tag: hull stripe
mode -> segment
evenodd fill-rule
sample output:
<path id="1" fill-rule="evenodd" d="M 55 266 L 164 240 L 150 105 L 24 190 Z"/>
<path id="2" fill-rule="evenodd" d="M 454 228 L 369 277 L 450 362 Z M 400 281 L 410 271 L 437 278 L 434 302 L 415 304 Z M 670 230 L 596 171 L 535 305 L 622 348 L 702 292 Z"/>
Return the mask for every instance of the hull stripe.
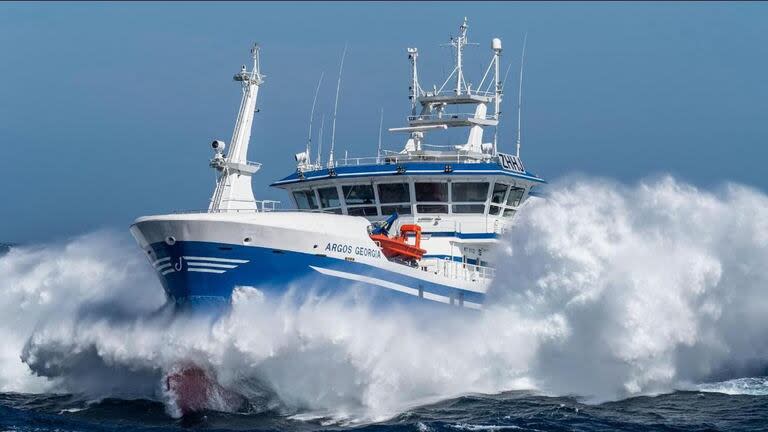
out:
<path id="1" fill-rule="evenodd" d="M 216 273 L 223 273 L 227 270 L 220 270 L 204 268 L 195 268 L 191 267 L 187 269 L 190 272 L 197 272 Z"/>
<path id="2" fill-rule="evenodd" d="M 154 266 L 155 266 L 160 263 L 171 260 L 170 259 L 170 257 L 164 257 L 166 258 L 161 258 L 156 260 L 151 264 Z"/>
<path id="3" fill-rule="evenodd" d="M 188 264 L 189 267 L 202 267 L 215 268 L 232 269 L 238 267 L 237 265 L 212 263 L 200 262 L 189 261 Z"/>
<path id="4" fill-rule="evenodd" d="M 415 296 L 419 296 L 419 290 L 399 284 L 381 279 L 357 274 L 328 269 L 314 266 L 309 267 L 322 274 L 375 285 Z M 424 291 L 422 291 L 423 298 L 434 301 L 449 304 L 451 301 L 449 297 L 444 296 Z M 481 304 L 464 301 L 463 303 L 464 307 L 475 309 L 482 309 Z"/>
<path id="5" fill-rule="evenodd" d="M 248 263 L 248 260 L 234 259 L 230 259 L 210 257 L 190 256 L 184 256 L 183 258 L 189 261 L 207 261 L 216 262 L 235 263 L 239 264 Z"/>

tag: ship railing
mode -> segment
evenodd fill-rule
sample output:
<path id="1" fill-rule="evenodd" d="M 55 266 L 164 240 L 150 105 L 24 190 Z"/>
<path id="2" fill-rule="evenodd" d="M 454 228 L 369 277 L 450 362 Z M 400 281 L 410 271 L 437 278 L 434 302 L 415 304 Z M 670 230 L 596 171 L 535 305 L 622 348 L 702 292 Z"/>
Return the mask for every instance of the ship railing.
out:
<path id="1" fill-rule="evenodd" d="M 421 261 L 420 266 L 439 275 L 452 279 L 469 281 L 492 280 L 495 276 L 495 268 L 477 265 L 456 261 L 450 258 L 439 259 L 434 258 L 432 259 L 426 259 Z"/>
<path id="2" fill-rule="evenodd" d="M 473 111 L 472 113 L 443 113 L 408 116 L 408 121 L 440 121 L 463 120 L 469 119 L 484 120 L 494 120 L 496 119 L 494 115 L 477 116 Z"/>
<path id="3" fill-rule="evenodd" d="M 434 92 L 436 91 L 429 91 L 424 94 L 425 97 L 444 96 L 457 96 L 456 91 L 453 89 Z M 496 93 L 491 91 L 481 91 L 470 89 L 466 92 L 472 96 L 495 97 Z"/>
<path id="4" fill-rule="evenodd" d="M 253 201 L 233 200 L 234 201 L 241 201 L 250 203 L 255 202 L 257 208 L 229 209 L 217 209 L 213 210 L 205 209 L 181 210 L 172 211 L 175 214 L 190 214 L 213 213 L 248 213 L 271 212 L 286 211 L 284 210 L 292 211 L 296 211 L 291 209 L 280 209 L 279 207 L 281 202 L 274 200 L 257 200 Z"/>
<path id="5" fill-rule="evenodd" d="M 458 151 L 427 151 L 420 153 L 402 154 L 398 152 L 390 151 L 385 150 L 381 156 L 375 157 L 352 157 L 335 160 L 332 167 L 341 167 L 367 165 L 395 164 L 409 162 L 448 162 L 452 163 L 481 162 L 489 160 L 487 155 L 480 156 L 474 155 L 470 155 Z M 450 148 L 453 150 L 453 146 L 442 146 L 423 144 L 422 147 L 437 148 Z M 312 165 L 310 169 L 305 170 L 325 168 L 317 165 Z"/>

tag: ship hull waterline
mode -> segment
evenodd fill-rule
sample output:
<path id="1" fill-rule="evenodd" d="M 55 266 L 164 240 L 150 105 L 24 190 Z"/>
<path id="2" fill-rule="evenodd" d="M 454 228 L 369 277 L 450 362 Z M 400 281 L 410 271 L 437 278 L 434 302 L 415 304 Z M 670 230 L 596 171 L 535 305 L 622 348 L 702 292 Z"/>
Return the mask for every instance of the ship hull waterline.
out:
<path id="1" fill-rule="evenodd" d="M 417 305 L 429 308 L 456 308 L 470 310 L 482 309 L 486 287 L 474 280 L 458 280 L 420 268 L 389 261 L 367 234 L 368 221 L 359 217 L 299 212 L 277 212 L 273 213 L 211 213 L 158 215 L 139 218 L 131 227 L 131 232 L 148 257 L 158 276 L 169 299 L 182 309 L 193 310 L 223 309 L 229 305 L 235 288 L 255 289 L 271 300 L 289 297 L 294 301 L 302 302 L 312 298 L 338 297 L 372 305 Z"/>

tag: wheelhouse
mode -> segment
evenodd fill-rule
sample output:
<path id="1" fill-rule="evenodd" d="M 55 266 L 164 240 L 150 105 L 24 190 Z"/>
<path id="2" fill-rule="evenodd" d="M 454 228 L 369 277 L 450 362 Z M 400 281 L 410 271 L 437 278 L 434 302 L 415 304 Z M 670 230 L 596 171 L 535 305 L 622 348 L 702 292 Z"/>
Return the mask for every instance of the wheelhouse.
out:
<path id="1" fill-rule="evenodd" d="M 454 174 L 455 170 L 449 165 L 429 168 L 435 173 L 410 174 L 407 166 L 395 167 L 394 172 L 388 175 L 371 175 L 369 169 L 376 166 L 359 166 L 345 172 L 330 173 L 326 170 L 305 173 L 301 176 L 293 175 L 272 184 L 289 191 L 296 208 L 303 211 L 332 213 L 366 217 L 372 220 L 379 220 L 396 212 L 402 216 L 442 215 L 473 216 L 490 216 L 511 219 L 536 184 L 544 181 L 532 175 L 521 176 L 492 174 L 491 172 L 500 170 L 497 164 L 483 164 L 489 166 L 470 175 Z"/>
<path id="2" fill-rule="evenodd" d="M 323 161 L 319 148 L 314 162 L 311 156 L 311 137 L 307 142 L 306 150 L 295 155 L 297 171 L 271 185 L 287 190 L 297 210 L 309 212 L 321 212 L 363 217 L 372 222 L 371 231 L 383 224 L 378 224 L 397 212 L 398 218 L 387 223 L 394 233 L 400 227 L 418 226 L 424 257 L 410 264 L 445 273 L 490 277 L 492 270 L 487 268 L 487 254 L 504 231 L 513 223 L 516 214 L 543 180 L 525 169 L 521 159 L 519 130 L 514 154 L 499 153 L 496 129 L 490 141 L 483 140 L 486 128 L 498 128 L 503 92 L 500 74 L 501 41 L 495 37 L 491 42 L 492 59 L 477 85 L 468 82 L 463 72 L 462 51 L 468 43 L 466 20 L 459 28 L 459 35 L 450 40 L 457 58 L 454 69 L 441 86 L 426 92 L 419 83 L 417 69 L 418 49 L 408 48 L 411 69 L 410 96 L 411 111 L 405 127 L 389 128 L 390 132 L 407 134 L 404 147 L 398 151 L 378 151 L 376 157 L 335 159 L 333 137 L 327 161 Z M 449 130 L 467 131 L 465 144 L 441 145 L 433 141 L 433 132 Z"/>

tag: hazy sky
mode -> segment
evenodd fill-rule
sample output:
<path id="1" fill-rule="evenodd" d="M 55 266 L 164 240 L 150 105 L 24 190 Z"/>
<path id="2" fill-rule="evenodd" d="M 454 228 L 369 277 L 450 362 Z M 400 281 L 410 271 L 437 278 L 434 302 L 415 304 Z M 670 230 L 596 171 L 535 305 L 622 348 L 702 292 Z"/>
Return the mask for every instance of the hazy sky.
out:
<path id="1" fill-rule="evenodd" d="M 501 150 L 513 148 L 517 69 L 524 32 L 529 34 L 525 84 L 523 158 L 528 168 L 550 180 L 575 172 L 628 182 L 667 172 L 705 188 L 730 180 L 768 189 L 768 15 L 767 3 L 460 3 L 344 3 L 252 3 L 81 3 L 0 3 L 0 181 L 0 241 L 47 241 L 110 226 L 124 231 L 136 216 L 174 210 L 204 208 L 214 187 L 214 172 L 207 166 L 212 138 L 229 141 L 241 92 L 231 76 L 246 62 L 252 41 L 262 43 L 262 68 L 267 77 L 260 93 L 249 158 L 266 164 L 253 180 L 256 197 L 289 200 L 283 191 L 266 186 L 296 169 L 291 155 L 304 148 L 312 93 L 321 71 L 327 73 L 317 111 L 331 114 L 339 58 L 345 42 L 349 44 L 337 124 L 337 158 L 347 149 L 353 157 L 375 154 L 380 108 L 385 110 L 385 127 L 403 126 L 408 112 L 408 64 L 405 47 L 420 48 L 422 86 L 441 83 L 450 64 L 450 49 L 441 47 L 467 15 L 470 38 L 481 45 L 468 50 L 467 78 L 475 83 L 490 56 L 489 41 L 494 36 L 504 40 L 504 63 L 513 63 L 504 103 L 508 117 L 500 132 Z M 385 148 L 401 148 L 403 135 L 387 135 Z"/>

